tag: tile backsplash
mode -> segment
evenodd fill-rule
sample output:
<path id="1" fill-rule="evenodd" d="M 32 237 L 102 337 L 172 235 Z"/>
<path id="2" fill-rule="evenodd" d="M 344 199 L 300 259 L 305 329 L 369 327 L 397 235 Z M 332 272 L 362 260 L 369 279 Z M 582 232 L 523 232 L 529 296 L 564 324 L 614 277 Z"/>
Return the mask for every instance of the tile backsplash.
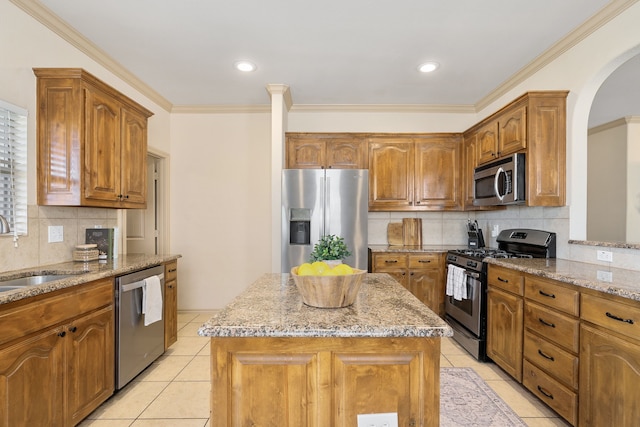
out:
<path id="1" fill-rule="evenodd" d="M 499 231 L 504 229 L 519 228 L 539 229 L 554 232 L 557 236 L 556 257 L 614 268 L 622 268 L 640 271 L 640 250 L 636 249 L 607 247 L 579 244 L 569 244 L 569 207 L 540 207 L 510 206 L 503 210 L 495 211 L 461 212 L 423 212 L 419 213 L 403 212 L 370 212 L 368 216 L 369 245 L 387 244 L 387 225 L 391 222 L 402 222 L 402 217 L 422 218 L 422 237 L 423 245 L 453 245 L 463 247 L 467 246 L 466 224 L 468 220 L 476 220 L 483 231 L 486 247 L 497 247 L 496 235 L 492 235 L 493 230 Z M 596 253 L 599 248 L 613 252 L 613 262 L 596 261 Z"/>
<path id="2" fill-rule="evenodd" d="M 97 227 L 117 227 L 117 210 L 113 209 L 97 208 L 60 207 L 28 205 L 28 235 L 20 237 L 15 248 L 12 236 L 0 236 L 0 271 L 7 271 L 68 261 L 72 260 L 72 253 L 75 246 L 84 243 L 86 229 Z M 48 243 L 48 226 L 63 226 L 63 242 Z"/>

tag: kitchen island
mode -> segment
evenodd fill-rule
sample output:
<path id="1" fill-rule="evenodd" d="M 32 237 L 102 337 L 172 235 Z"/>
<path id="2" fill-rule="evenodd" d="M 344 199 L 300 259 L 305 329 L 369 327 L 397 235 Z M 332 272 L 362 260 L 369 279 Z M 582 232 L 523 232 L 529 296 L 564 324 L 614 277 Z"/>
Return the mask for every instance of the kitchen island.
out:
<path id="1" fill-rule="evenodd" d="M 265 274 L 221 311 L 200 328 L 199 335 L 211 337 L 211 426 L 249 425 L 272 426 L 356 426 L 358 414 L 396 412 L 400 425 L 435 426 L 439 424 L 439 388 L 440 338 L 452 335 L 452 331 L 445 322 L 387 274 L 367 274 L 355 303 L 349 307 L 334 309 L 321 309 L 304 305 L 290 274 Z"/>

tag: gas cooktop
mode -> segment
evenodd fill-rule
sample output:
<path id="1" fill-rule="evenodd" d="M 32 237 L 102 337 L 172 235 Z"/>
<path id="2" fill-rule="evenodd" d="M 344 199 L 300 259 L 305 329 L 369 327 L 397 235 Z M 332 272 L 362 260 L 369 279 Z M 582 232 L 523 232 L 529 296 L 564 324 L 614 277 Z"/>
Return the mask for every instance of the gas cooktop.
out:
<path id="1" fill-rule="evenodd" d="M 504 250 L 491 248 L 479 248 L 475 249 L 462 249 L 452 250 L 448 252 L 458 255 L 480 260 L 484 258 L 530 258 L 534 257 L 530 254 L 512 253 Z"/>

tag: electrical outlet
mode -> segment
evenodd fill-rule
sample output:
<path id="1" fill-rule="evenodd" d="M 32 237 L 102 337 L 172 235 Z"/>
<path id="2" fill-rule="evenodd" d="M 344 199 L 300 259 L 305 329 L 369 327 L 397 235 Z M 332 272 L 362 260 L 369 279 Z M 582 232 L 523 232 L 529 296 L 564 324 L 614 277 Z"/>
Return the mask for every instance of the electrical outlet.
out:
<path id="1" fill-rule="evenodd" d="M 64 241 L 63 232 L 64 234 L 63 227 L 64 226 L 49 226 L 48 229 L 48 243 L 62 242 Z"/>
<path id="2" fill-rule="evenodd" d="M 597 270 L 597 280 L 605 282 L 612 282 L 613 280 L 613 276 L 612 272 Z"/>
<path id="3" fill-rule="evenodd" d="M 378 413 L 374 414 L 357 414 L 357 427 L 398 427 L 398 418 L 397 413 Z"/>
<path id="4" fill-rule="evenodd" d="M 612 262 L 612 252 L 609 251 L 599 250 L 597 252 L 597 260 L 603 261 Z"/>

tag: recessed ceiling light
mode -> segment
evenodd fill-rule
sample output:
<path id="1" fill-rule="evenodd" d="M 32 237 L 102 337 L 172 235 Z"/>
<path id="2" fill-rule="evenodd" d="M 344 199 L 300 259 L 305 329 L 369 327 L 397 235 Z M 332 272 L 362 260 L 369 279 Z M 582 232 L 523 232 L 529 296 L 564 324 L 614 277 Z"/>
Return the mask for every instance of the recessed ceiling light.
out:
<path id="1" fill-rule="evenodd" d="M 419 71 L 423 73 L 427 73 L 435 71 L 439 66 L 440 65 L 436 62 L 428 62 L 421 64 L 418 68 Z"/>
<path id="2" fill-rule="evenodd" d="M 253 63 L 252 62 L 243 60 L 244 61 L 238 61 L 234 63 L 234 67 L 238 70 L 244 72 L 251 72 L 256 70 L 257 66 Z"/>

